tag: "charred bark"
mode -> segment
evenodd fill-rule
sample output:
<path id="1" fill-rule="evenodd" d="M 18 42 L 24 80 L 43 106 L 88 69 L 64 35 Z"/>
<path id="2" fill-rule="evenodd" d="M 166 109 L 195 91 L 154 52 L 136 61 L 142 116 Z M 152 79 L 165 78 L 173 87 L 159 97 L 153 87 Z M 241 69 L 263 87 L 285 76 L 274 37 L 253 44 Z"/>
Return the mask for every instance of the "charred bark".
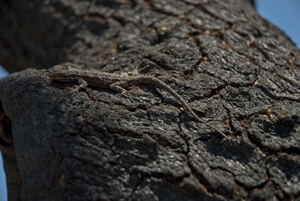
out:
<path id="1" fill-rule="evenodd" d="M 300 187 L 300 92 L 300 62 L 299 51 L 284 33 L 257 14 L 251 1 L 244 0 L 220 1 L 190 0 L 74 1 L 23 1 L 1 1 L 1 27 L 5 28 L 0 35 L 0 62 L 10 73 L 32 67 L 40 70 L 30 69 L 0 79 L 0 126 L 0 147 L 4 160 L 10 200 L 232 200 L 241 199 L 262 200 L 299 199 Z M 174 98 L 164 91 L 147 85 L 129 87 L 127 95 L 123 96 L 111 90 L 89 86 L 84 90 L 74 94 L 69 91 L 77 84 L 54 82 L 50 80 L 45 69 L 57 64 L 112 73 L 132 72 L 138 69 L 140 74 L 150 74 L 162 80 L 179 93 L 189 104 L 201 119 L 215 126 L 227 135 L 230 139 L 222 139 L 211 129 L 195 121 Z"/>

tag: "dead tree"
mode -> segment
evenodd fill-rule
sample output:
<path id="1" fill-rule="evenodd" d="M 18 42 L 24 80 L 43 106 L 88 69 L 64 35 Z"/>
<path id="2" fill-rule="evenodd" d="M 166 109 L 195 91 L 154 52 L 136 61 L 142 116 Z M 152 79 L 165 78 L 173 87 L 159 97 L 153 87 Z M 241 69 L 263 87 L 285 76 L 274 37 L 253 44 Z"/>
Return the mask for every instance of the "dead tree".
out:
<path id="1" fill-rule="evenodd" d="M 0 79 L 0 141 L 7 179 L 9 200 L 234 200 L 287 200 L 300 199 L 300 125 L 300 62 L 299 51 L 284 33 L 258 15 L 252 2 L 248 0 L 209 1 L 205 0 L 155 0 L 55 1 L 1 1 L 0 62 L 10 73 L 36 67 Z M 74 94 L 72 90 L 79 84 L 71 82 L 64 83 L 51 80 L 46 69 L 55 65 L 116 74 L 132 72 L 155 77 L 165 83 L 178 93 L 201 119 L 224 133 L 228 139 L 219 135 L 212 129 L 196 121 L 176 99 L 164 90 L 145 84 L 125 87 L 128 92 L 124 95 L 109 89 L 90 85 Z"/>

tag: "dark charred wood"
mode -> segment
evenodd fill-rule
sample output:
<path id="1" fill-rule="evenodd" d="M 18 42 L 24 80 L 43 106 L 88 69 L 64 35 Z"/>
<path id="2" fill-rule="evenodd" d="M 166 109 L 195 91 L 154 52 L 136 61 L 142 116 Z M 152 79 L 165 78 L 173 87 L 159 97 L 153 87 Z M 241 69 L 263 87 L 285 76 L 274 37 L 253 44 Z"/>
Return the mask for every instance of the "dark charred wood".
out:
<path id="1" fill-rule="evenodd" d="M 7 115 L 0 120 L 1 130 L 0 148 L 3 156 L 8 183 L 9 200 L 252 200 L 298 200 L 300 192 L 300 62 L 299 51 L 284 33 L 258 15 L 251 1 L 243 0 L 210 1 L 202 0 L 144 0 L 70 1 L 63 0 L 49 1 L 1 1 L 0 62 L 10 73 L 27 69 L 0 79 L 0 113 Z M 220 138 L 213 130 L 196 121 L 165 91 L 146 85 L 128 87 L 127 97 L 110 90 L 89 86 L 84 90 L 74 94 L 70 93 L 77 83 L 51 82 L 44 69 L 58 64 L 111 73 L 137 72 L 155 76 L 169 85 L 185 99 L 200 118 L 226 133 L 229 139 Z"/>

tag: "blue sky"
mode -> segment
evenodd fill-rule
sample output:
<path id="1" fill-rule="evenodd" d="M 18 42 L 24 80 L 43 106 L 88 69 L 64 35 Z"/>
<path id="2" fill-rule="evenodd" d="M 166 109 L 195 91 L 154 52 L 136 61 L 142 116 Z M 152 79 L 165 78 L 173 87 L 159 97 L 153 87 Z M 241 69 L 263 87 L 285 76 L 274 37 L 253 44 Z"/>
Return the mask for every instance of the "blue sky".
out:
<path id="1" fill-rule="evenodd" d="M 256 3 L 257 9 L 261 16 L 269 20 L 270 21 L 286 33 L 292 40 L 296 44 L 299 49 L 300 47 L 300 28 L 299 24 L 300 14 L 300 1 L 298 0 L 257 0 Z M 1 155 L 0 156 L 0 201 L 6 201 L 7 199 L 6 190 L 5 177 L 2 166 L 3 167 Z M 7 72 L 0 67 L 0 77 L 7 75 Z"/>

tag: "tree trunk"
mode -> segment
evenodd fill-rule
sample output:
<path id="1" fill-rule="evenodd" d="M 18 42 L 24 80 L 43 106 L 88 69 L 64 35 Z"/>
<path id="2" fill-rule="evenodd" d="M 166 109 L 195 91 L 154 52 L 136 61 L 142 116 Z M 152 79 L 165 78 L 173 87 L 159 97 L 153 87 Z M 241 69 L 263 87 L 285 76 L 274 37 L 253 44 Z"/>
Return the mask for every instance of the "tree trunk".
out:
<path id="1" fill-rule="evenodd" d="M 202 0 L 144 0 L 70 1 L 63 0 L 49 1 L 5 1 L 1 0 L 0 62 L 10 73 L 32 67 L 36 68 L 12 74 L 0 80 L 0 146 L 4 162 L 7 179 L 9 200 L 234 200 L 300 200 L 300 62 L 299 51 L 286 35 L 257 14 L 251 1 L 243 0 L 210 1 Z M 56 68 L 65 67 L 113 73 L 137 72 L 142 75 L 152 75 L 164 82 L 182 96 L 201 119 L 225 133 L 228 138 L 223 138 L 212 129 L 196 121 L 175 98 L 164 90 L 146 84 L 127 87 L 125 96 L 112 90 L 90 85 L 74 94 L 72 90 L 79 84 L 68 82 L 64 83 L 51 80 L 48 73 L 54 70 L 41 70 L 57 64 Z"/>

